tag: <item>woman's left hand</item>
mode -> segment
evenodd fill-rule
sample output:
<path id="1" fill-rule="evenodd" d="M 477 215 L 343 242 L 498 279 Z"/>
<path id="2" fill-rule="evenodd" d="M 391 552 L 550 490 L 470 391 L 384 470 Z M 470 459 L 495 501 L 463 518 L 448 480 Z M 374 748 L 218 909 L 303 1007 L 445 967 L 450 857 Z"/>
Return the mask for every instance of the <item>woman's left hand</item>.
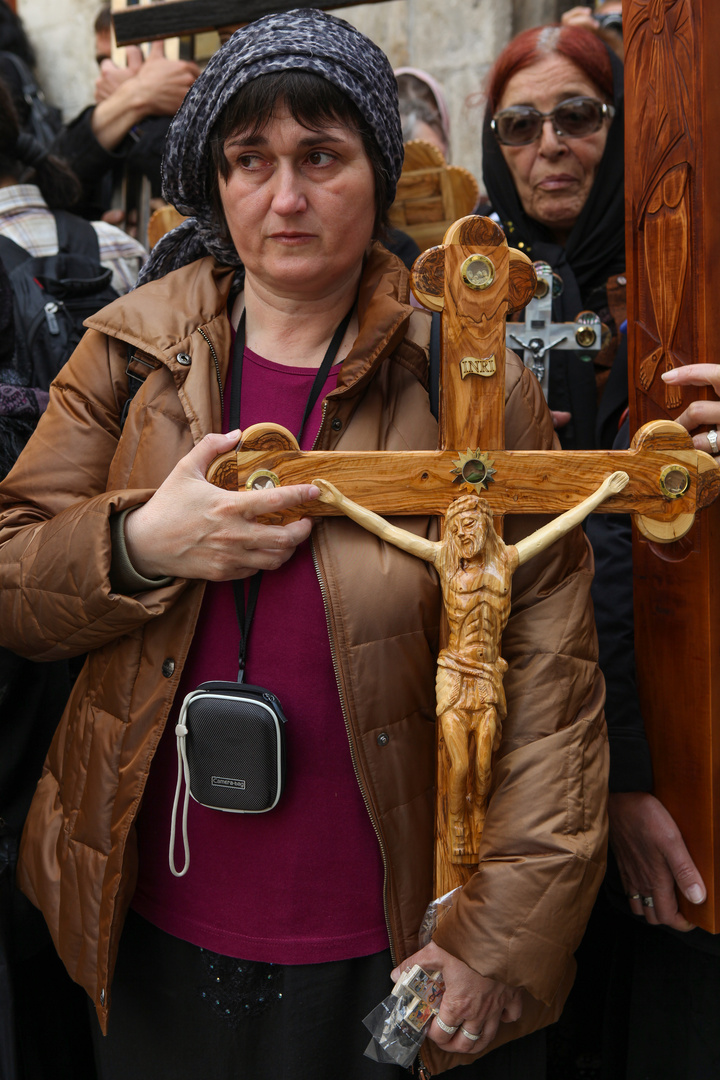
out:
<path id="1" fill-rule="evenodd" d="M 501 1022 L 513 1022 L 520 1018 L 522 1011 L 521 990 L 483 976 L 431 941 L 421 950 L 409 957 L 391 973 L 395 982 L 406 969 L 419 963 L 426 972 L 440 972 L 446 984 L 438 1015 L 432 1019 L 427 1036 L 446 1051 L 467 1054 L 475 1054 L 485 1049 L 494 1038 Z"/>
<path id="2" fill-rule="evenodd" d="M 720 398 L 720 365 L 703 363 L 682 366 L 662 373 L 662 380 L 671 385 L 711 386 Z M 717 428 L 720 424 L 720 401 L 697 400 L 690 403 L 688 407 L 675 419 L 690 432 L 699 426 L 708 425 Z M 709 453 L 715 453 L 706 433 L 701 433 L 693 436 L 693 443 L 696 449 Z"/>
<path id="3" fill-rule="evenodd" d="M 687 849 L 677 824 L 660 801 L 648 792 L 616 792 L 609 795 L 610 840 L 631 909 L 635 915 L 643 915 L 649 924 L 669 926 L 680 932 L 695 928 L 678 909 L 676 886 L 692 904 L 701 904 L 707 897 L 707 891 L 702 878 Z"/>

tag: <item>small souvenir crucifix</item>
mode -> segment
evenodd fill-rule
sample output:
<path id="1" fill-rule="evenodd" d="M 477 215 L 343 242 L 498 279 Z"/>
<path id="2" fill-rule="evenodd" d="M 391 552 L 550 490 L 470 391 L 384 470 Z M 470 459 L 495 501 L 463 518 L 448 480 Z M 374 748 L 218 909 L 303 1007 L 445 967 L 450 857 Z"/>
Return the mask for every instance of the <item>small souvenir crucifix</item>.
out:
<path id="1" fill-rule="evenodd" d="M 536 289 L 536 274 L 526 255 L 508 248 L 503 232 L 489 219 L 474 216 L 458 220 L 446 233 L 444 245 L 423 252 L 412 271 L 412 290 L 424 306 L 443 312 L 438 450 L 391 453 L 300 452 L 292 435 L 276 425 L 258 424 L 245 432 L 239 449 L 216 459 L 208 473 L 209 480 L 227 489 L 315 482 L 324 493 L 316 503 L 304 504 L 295 516 L 348 513 L 365 526 L 436 566 L 442 584 L 448 623 L 438 667 L 438 758 L 435 896 L 466 882 L 478 860 L 478 847 L 490 774 L 490 759 L 504 711 L 500 638 L 508 616 L 511 578 L 516 566 L 579 522 L 602 502 L 604 511 L 634 513 L 640 529 L 658 542 L 675 539 L 691 527 L 696 511 L 720 494 L 720 471 L 712 457 L 695 450 L 688 434 L 675 423 L 659 421 L 641 430 L 629 452 L 504 451 L 506 315 L 525 306 Z M 561 517 L 513 547 L 500 540 L 500 516 L 505 513 L 561 513 Z M 436 545 L 383 522 L 376 514 L 445 516 L 445 535 Z M 491 584 L 485 576 L 488 556 L 502 569 Z M 482 751 L 469 763 L 468 733 Z M 471 786 L 477 806 L 467 813 L 465 791 Z M 449 688 L 460 672 L 460 699 Z M 478 621 L 486 623 L 486 631 L 467 633 Z"/>

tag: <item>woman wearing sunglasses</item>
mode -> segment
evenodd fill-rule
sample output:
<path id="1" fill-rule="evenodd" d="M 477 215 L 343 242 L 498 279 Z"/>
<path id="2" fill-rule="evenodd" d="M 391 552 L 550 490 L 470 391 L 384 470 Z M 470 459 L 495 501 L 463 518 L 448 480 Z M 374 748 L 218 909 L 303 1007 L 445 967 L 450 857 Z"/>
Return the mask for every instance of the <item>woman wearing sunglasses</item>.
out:
<path id="1" fill-rule="evenodd" d="M 618 59 L 595 35 L 576 27 L 544 26 L 524 32 L 511 41 L 498 58 L 490 74 L 483 134 L 483 176 L 488 197 L 506 232 L 511 245 L 522 249 L 535 261 L 547 261 L 562 282 L 562 292 L 553 301 L 553 322 L 573 321 L 580 310 L 593 309 L 611 330 L 611 338 L 589 364 L 569 350 L 551 353 L 549 402 L 563 447 L 581 449 L 611 444 L 627 399 L 623 336 L 617 332 L 624 319 L 623 67 Z"/>

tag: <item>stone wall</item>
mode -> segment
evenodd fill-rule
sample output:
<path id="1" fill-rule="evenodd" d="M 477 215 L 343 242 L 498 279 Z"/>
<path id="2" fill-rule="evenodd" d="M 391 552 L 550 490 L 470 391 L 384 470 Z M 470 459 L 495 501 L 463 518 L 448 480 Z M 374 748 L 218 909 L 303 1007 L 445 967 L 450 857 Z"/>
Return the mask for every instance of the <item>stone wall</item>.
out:
<path id="1" fill-rule="evenodd" d="M 98 73 L 95 58 L 93 24 L 101 4 L 100 0 L 17 0 L 17 10 L 36 51 L 38 75 L 48 100 L 62 108 L 65 118 L 70 119 L 93 100 L 94 83 Z"/>

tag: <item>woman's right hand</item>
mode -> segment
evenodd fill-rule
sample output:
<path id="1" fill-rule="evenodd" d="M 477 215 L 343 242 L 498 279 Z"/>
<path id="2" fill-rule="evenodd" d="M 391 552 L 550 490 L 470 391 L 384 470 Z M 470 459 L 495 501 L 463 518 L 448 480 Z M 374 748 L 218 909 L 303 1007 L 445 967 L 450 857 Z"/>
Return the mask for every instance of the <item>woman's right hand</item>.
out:
<path id="1" fill-rule="evenodd" d="M 572 417 L 572 413 L 565 411 L 551 410 L 551 413 L 554 429 L 559 430 L 565 427 L 570 421 Z"/>
<path id="2" fill-rule="evenodd" d="M 261 570 L 278 568 L 290 558 L 298 545 L 310 535 L 313 522 L 307 518 L 281 526 L 259 524 L 255 518 L 316 499 L 321 492 L 311 484 L 253 491 L 229 492 L 210 484 L 205 477 L 207 469 L 217 455 L 233 450 L 241 434 L 237 430 L 229 434 L 209 434 L 179 462 L 148 502 L 129 513 L 125 520 L 126 547 L 131 563 L 138 573 L 148 578 L 177 577 L 218 581 L 246 578 Z"/>
<path id="3" fill-rule="evenodd" d="M 711 386 L 717 396 L 720 397 L 720 365 L 711 363 L 700 363 L 681 366 L 662 373 L 661 377 L 663 381 L 672 385 Z M 700 425 L 709 425 L 717 429 L 720 425 L 720 400 L 700 400 L 692 401 L 688 406 L 675 420 L 691 433 Z M 709 453 L 715 453 L 705 433 L 693 434 L 693 443 L 696 449 Z"/>

